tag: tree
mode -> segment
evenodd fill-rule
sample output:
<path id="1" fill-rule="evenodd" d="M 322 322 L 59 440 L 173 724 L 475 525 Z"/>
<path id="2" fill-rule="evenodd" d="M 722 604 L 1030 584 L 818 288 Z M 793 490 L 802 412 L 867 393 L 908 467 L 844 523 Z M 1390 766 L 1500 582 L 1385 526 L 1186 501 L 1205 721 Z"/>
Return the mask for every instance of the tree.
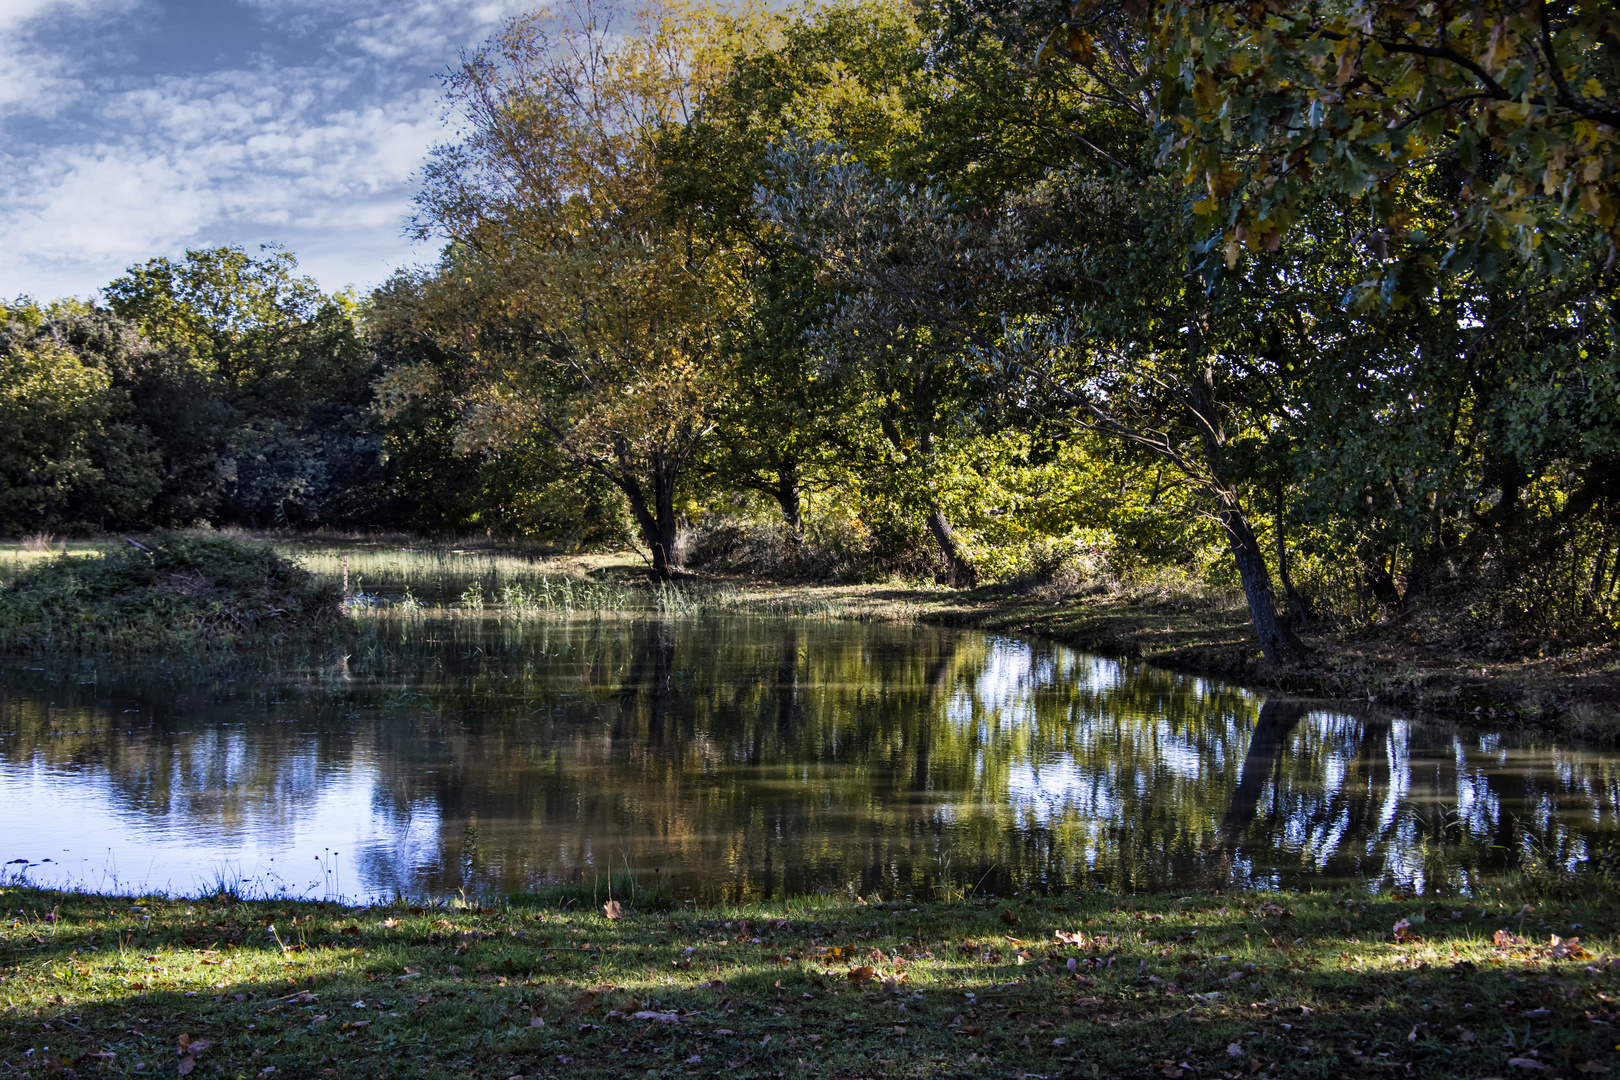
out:
<path id="1" fill-rule="evenodd" d="M 14 534 L 42 530 L 86 531 L 140 521 L 160 485 L 157 454 L 152 450 L 145 431 L 131 423 L 129 396 L 114 385 L 108 372 L 54 339 L 47 330 L 52 313 L 30 312 L 35 318 L 12 320 L 13 311 L 0 306 L 0 531 Z"/>
<path id="2" fill-rule="evenodd" d="M 446 80 L 448 101 L 465 125 L 461 141 L 437 148 L 423 174 L 415 221 L 418 234 L 450 241 L 437 273 L 422 280 L 416 326 L 479 375 L 465 401 L 464 442 L 470 449 L 541 434 L 578 467 L 595 471 L 624 493 L 660 579 L 679 568 L 676 507 L 680 476 L 699 441 L 710 432 L 724 390 L 718 345 L 727 318 L 741 302 L 743 250 L 723 239 L 702 236 L 686 209 L 666 202 L 660 189 L 660 141 L 668 126 L 688 120 L 737 53 L 749 49 L 762 32 L 746 13 L 735 16 L 704 8 L 670 6 L 631 22 L 612 10 L 573 5 L 564 13 L 517 17 Z"/>
<path id="3" fill-rule="evenodd" d="M 1224 232 L 1218 254 L 1230 266 L 1242 251 L 1271 247 L 1303 218 L 1314 190 L 1322 188 L 1361 199 L 1367 218 L 1361 237 L 1377 260 L 1363 291 L 1369 300 L 1399 303 L 1439 273 L 1475 268 L 1488 276 L 1512 256 L 1560 265 L 1559 240 L 1579 242 L 1583 220 L 1606 235 L 1611 264 L 1620 244 L 1620 20 L 1610 5 L 1580 1 L 1486 0 L 1465 4 L 1356 0 L 1311 5 L 1178 0 L 1154 4 L 1152 16 L 1164 157 L 1175 161 L 1185 183 L 1206 193 L 1198 208 Z M 1446 215 L 1434 224 L 1411 216 L 1408 194 L 1434 177 L 1443 181 Z M 1071 17 L 1079 41 L 1087 40 L 1079 26 L 1093 3 L 1081 0 Z"/>
<path id="4" fill-rule="evenodd" d="M 366 417 L 376 365 L 359 333 L 357 304 L 348 294 L 326 295 L 312 278 L 297 275 L 297 260 L 289 251 L 265 246 L 257 258 L 236 247 L 187 251 L 183 260 L 155 259 L 131 268 L 102 291 L 114 313 L 133 324 L 152 347 L 142 351 L 142 362 L 118 369 L 165 455 L 167 476 L 159 507 L 168 523 L 185 524 L 217 514 L 257 525 L 365 519 L 376 511 L 384 483 L 378 439 Z"/>

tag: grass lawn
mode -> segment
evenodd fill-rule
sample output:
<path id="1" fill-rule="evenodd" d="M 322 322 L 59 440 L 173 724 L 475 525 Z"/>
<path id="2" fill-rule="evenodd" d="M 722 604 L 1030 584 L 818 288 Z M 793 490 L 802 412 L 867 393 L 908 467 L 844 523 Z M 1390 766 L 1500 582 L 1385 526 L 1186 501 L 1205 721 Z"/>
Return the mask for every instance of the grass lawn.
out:
<path id="1" fill-rule="evenodd" d="M 179 1075 L 245 1077 L 979 1077 L 1574 1077 L 1619 1069 L 1620 960 L 1611 960 L 1619 912 L 1610 894 L 1524 907 L 1515 892 L 1484 902 L 1320 893 L 1129 898 L 1094 893 L 949 903 L 870 903 L 816 897 L 728 909 L 625 910 L 616 921 L 576 905 L 518 900 L 482 909 L 106 897 L 9 886 L 0 893 L 0 1077 Z"/>

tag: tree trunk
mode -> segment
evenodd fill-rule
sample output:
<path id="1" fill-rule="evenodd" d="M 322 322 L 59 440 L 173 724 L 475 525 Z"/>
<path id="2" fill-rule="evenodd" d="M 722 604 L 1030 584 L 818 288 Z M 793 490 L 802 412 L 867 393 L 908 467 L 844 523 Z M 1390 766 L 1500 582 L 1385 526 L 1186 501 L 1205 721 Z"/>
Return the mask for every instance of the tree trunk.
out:
<path id="1" fill-rule="evenodd" d="M 1307 649 L 1278 613 L 1273 588 L 1260 546 L 1234 492 L 1228 490 L 1219 494 L 1219 518 L 1227 535 L 1230 549 L 1236 562 L 1254 626 L 1266 659 L 1277 664 L 1291 664 L 1304 660 Z"/>
<path id="2" fill-rule="evenodd" d="M 1271 663 L 1290 664 L 1303 660 L 1308 650 L 1279 615 L 1274 591 L 1261 548 L 1244 511 L 1235 486 L 1229 481 L 1224 459 L 1225 431 L 1217 405 L 1214 370 L 1206 366 L 1190 383 L 1188 403 L 1192 419 L 1201 432 L 1208 472 L 1207 487 L 1217 503 L 1218 517 L 1226 533 L 1263 652 Z M 1193 354 L 1203 351 L 1195 332 Z"/>
<path id="3" fill-rule="evenodd" d="M 954 537 L 954 531 L 940 506 L 930 497 L 925 522 L 938 545 L 948 568 L 948 576 L 952 587 L 970 589 L 977 587 L 977 570 L 961 550 Z M 881 428 L 895 449 L 900 461 L 909 466 L 918 463 L 907 447 L 905 438 L 892 418 L 885 416 L 880 419 Z M 923 432 L 918 439 L 921 461 L 925 464 L 931 459 L 933 440 L 931 433 Z"/>
<path id="4" fill-rule="evenodd" d="M 679 553 L 676 546 L 677 523 L 673 506 L 674 488 L 673 470 L 657 468 L 654 475 L 654 500 L 650 507 L 641 485 L 635 477 L 620 475 L 611 476 L 612 481 L 625 495 L 629 503 L 642 540 L 650 549 L 653 575 L 658 581 L 669 581 L 679 566 Z"/>
<path id="5" fill-rule="evenodd" d="M 802 504 L 798 470 L 795 462 L 789 460 L 779 469 L 774 494 L 781 508 L 785 523 L 792 539 L 796 542 L 803 539 Z"/>
<path id="6" fill-rule="evenodd" d="M 954 537 L 954 533 L 940 506 L 931 503 L 926 520 L 929 529 L 939 546 L 948 566 L 951 585 L 957 588 L 972 589 L 977 587 L 977 576 L 976 569 L 971 562 L 962 552 Z"/>
<path id="7" fill-rule="evenodd" d="M 1285 516 L 1285 489 L 1280 481 L 1275 487 L 1276 509 L 1275 529 L 1279 576 L 1284 588 L 1284 595 L 1296 623 L 1307 627 L 1312 619 L 1308 602 L 1295 588 L 1290 577 L 1284 526 Z"/>

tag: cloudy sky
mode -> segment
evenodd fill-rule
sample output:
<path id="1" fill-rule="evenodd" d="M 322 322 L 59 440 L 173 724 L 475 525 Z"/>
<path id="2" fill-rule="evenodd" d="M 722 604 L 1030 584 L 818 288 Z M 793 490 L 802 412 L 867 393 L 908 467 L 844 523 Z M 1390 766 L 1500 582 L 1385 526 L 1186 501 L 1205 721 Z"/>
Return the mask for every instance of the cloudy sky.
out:
<path id="1" fill-rule="evenodd" d="M 329 290 L 378 283 L 397 265 L 432 258 L 432 249 L 414 249 L 402 236 L 414 172 L 430 144 L 444 137 L 436 76 L 515 12 L 535 6 L 537 0 L 0 0 L 0 223 L 0 297 L 87 297 L 133 262 L 207 245 L 285 243 Z"/>

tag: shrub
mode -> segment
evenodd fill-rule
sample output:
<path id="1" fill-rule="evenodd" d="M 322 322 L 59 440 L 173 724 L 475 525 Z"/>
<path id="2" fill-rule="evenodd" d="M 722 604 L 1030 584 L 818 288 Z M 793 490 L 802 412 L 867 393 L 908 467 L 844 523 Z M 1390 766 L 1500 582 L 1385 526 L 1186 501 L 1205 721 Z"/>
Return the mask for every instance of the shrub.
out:
<path id="1" fill-rule="evenodd" d="M 26 571 L 0 591 L 0 651 L 147 651 L 166 648 L 233 648 L 338 626 L 343 603 L 337 586 L 317 583 L 310 573 L 266 547 L 219 536 L 162 534 L 142 549 L 126 544 L 87 558 L 59 557 Z"/>

